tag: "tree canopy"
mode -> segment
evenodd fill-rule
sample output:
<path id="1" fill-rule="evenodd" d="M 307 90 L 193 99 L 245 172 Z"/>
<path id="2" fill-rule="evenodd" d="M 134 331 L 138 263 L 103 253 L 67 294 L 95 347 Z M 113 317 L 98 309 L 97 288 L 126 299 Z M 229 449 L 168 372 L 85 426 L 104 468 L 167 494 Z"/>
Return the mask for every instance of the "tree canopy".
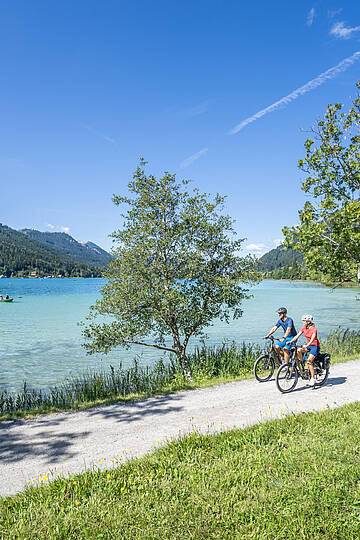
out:
<path id="1" fill-rule="evenodd" d="M 303 252 L 308 269 L 324 273 L 331 281 L 344 281 L 354 279 L 360 260 L 360 130 L 360 97 L 357 92 L 348 111 L 344 111 L 344 104 L 328 105 L 324 116 L 316 122 L 311 130 L 312 137 L 305 142 L 305 157 L 299 161 L 299 168 L 308 175 L 302 184 L 302 189 L 310 198 L 299 212 L 300 223 L 296 226 L 284 228 L 285 245 Z M 355 86 L 360 90 L 360 80 Z"/>
<path id="2" fill-rule="evenodd" d="M 187 192 L 188 181 L 177 182 L 174 174 L 166 173 L 159 179 L 145 173 L 145 163 L 142 159 L 128 186 L 129 196 L 113 196 L 114 205 L 128 206 L 127 211 L 122 214 L 123 226 L 112 234 L 114 243 L 113 258 L 105 275 L 109 280 L 102 290 L 102 297 L 91 310 L 88 326 L 84 330 L 86 341 L 85 346 L 89 352 L 106 352 L 116 346 L 144 345 L 175 353 L 186 377 L 190 376 L 186 353 L 186 348 L 191 336 L 198 335 L 217 318 L 227 321 L 242 316 L 241 301 L 249 296 L 248 286 L 259 279 L 255 266 L 255 259 L 250 256 L 242 257 L 238 255 L 243 240 L 234 238 L 233 220 L 223 213 L 224 197 L 217 194 L 213 200 L 196 189 Z M 111 321 L 98 322 L 98 316 L 111 316 Z"/>

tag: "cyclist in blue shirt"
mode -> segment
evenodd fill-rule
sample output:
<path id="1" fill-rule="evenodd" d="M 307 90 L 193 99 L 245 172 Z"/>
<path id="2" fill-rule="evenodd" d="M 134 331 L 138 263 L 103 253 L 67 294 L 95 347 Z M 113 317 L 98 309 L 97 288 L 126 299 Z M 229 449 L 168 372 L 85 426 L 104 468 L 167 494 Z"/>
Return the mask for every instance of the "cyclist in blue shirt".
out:
<path id="1" fill-rule="evenodd" d="M 284 331 L 284 336 L 279 340 L 275 346 L 280 362 L 282 357 L 283 357 L 286 364 L 289 360 L 290 355 L 289 352 L 291 345 L 288 344 L 297 334 L 294 324 L 293 319 L 287 316 L 287 310 L 284 306 L 276 310 L 279 315 L 279 319 L 273 328 L 263 337 L 266 339 L 272 334 L 281 326 Z"/>

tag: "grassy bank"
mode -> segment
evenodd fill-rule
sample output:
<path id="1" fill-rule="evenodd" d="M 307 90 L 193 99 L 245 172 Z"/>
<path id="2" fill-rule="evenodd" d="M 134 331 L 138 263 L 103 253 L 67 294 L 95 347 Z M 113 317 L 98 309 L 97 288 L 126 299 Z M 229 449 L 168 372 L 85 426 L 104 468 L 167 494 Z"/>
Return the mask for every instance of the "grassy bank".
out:
<path id="1" fill-rule="evenodd" d="M 0 393 L 0 420 L 18 417 L 30 416 L 35 414 L 73 409 L 78 410 L 96 405 L 112 403 L 121 400 L 128 400 L 137 399 L 153 395 L 201 387 L 233 380 L 245 378 L 251 375 L 254 361 L 261 351 L 259 346 L 244 343 L 239 346 L 235 344 L 224 345 L 216 347 L 199 347 L 188 358 L 193 378 L 191 382 L 184 380 L 181 369 L 172 357 L 167 363 L 161 360 L 151 366 L 141 366 L 136 360 L 132 367 L 123 370 L 122 366 L 105 371 L 88 371 L 81 375 L 72 377 L 62 384 L 53 387 L 49 390 L 31 389 L 25 383 L 23 391 L 16 394 L 7 392 Z"/>
<path id="2" fill-rule="evenodd" d="M 113 403 L 122 400 L 132 400 L 160 394 L 203 387 L 251 377 L 254 362 L 261 352 L 260 346 L 243 343 L 240 347 L 234 343 L 217 347 L 204 347 L 198 348 L 188 356 L 193 378 L 191 382 L 184 380 L 181 370 L 173 358 L 166 362 L 162 360 L 150 367 L 143 367 L 136 360 L 131 368 L 123 369 L 121 365 L 117 368 L 112 367 L 109 371 L 89 371 L 68 380 L 64 383 L 53 387 L 48 392 L 37 389 L 30 389 L 25 382 L 23 392 L 15 394 L 7 392 L 0 392 L 0 420 L 23 417 L 29 417 L 39 414 L 67 410 L 80 410 L 95 406 Z M 331 353 L 333 363 L 349 360 L 360 357 L 360 331 L 336 330 L 322 344 L 322 350 Z"/>
<path id="3" fill-rule="evenodd" d="M 156 451 L 148 456 L 130 461 L 118 468 L 112 466 L 104 471 L 91 471 L 64 479 L 58 478 L 49 484 L 29 488 L 23 493 L 0 501 L 0 529 L 4 538 L 73 539 L 97 538 L 108 539 L 232 538 L 267 539 L 356 539 L 360 537 L 360 456 L 359 451 L 360 429 L 360 403 L 332 410 L 296 415 L 239 430 L 227 431 L 216 435 L 200 436 L 195 432 Z"/>

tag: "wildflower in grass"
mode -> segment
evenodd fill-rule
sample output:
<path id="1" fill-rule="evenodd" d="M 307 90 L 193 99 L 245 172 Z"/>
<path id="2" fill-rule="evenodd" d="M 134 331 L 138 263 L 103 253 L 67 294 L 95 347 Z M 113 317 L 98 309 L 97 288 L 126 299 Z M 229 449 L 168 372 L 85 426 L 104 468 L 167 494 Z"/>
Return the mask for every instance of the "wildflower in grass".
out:
<path id="1" fill-rule="evenodd" d="M 159 443 L 159 440 L 156 440 L 156 443 Z"/>
<path id="2" fill-rule="evenodd" d="M 125 487 L 121 487 L 121 490 L 119 491 L 123 492 L 125 489 Z"/>
<path id="3" fill-rule="evenodd" d="M 80 503 L 80 501 L 76 500 L 75 503 L 77 505 L 81 504 Z"/>
<path id="4" fill-rule="evenodd" d="M 99 464 L 102 465 L 102 461 L 99 461 Z"/>
<path id="5" fill-rule="evenodd" d="M 110 474 L 107 474 L 106 477 L 108 479 L 110 479 Z"/>

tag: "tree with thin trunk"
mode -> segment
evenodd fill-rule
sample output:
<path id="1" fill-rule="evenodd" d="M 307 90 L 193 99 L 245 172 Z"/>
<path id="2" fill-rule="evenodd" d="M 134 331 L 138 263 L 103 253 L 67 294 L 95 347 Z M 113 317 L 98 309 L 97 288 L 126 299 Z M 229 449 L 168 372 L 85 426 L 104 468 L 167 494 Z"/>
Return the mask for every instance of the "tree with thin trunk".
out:
<path id="1" fill-rule="evenodd" d="M 108 281 L 102 289 L 102 296 L 91 309 L 88 322 L 83 331 L 86 340 L 84 345 L 89 353 L 100 352 L 106 353 L 116 346 L 128 347 L 136 344 L 174 353 L 185 378 L 192 378 L 186 352 L 191 336 L 200 336 L 205 328 L 218 318 L 227 322 L 242 315 L 241 302 L 250 296 L 248 287 L 260 279 L 255 269 L 256 259 L 251 256 L 240 257 L 239 253 L 243 240 L 234 239 L 233 221 L 229 216 L 223 215 L 224 197 L 217 194 L 213 200 L 195 188 L 190 194 L 187 190 L 188 180 L 177 182 L 175 176 L 167 172 L 159 179 L 145 173 L 145 163 L 142 159 L 128 186 L 129 196 L 113 196 L 114 205 L 127 205 L 127 211 L 122 214 L 123 222 L 122 228 L 111 235 L 114 243 L 113 256 L 105 275 Z"/>
<path id="2" fill-rule="evenodd" d="M 344 282 L 360 278 L 360 97 L 358 93 L 353 99 L 349 109 L 346 113 L 342 104 L 328 105 L 325 115 L 312 127 L 311 136 L 305 143 L 305 157 L 299 161 L 299 167 L 307 176 L 302 185 L 302 189 L 309 197 L 299 215 L 299 225 L 284 228 L 285 246 L 295 249 L 303 253 L 307 269 L 321 273 L 330 281 Z M 360 90 L 360 80 L 356 85 Z"/>

